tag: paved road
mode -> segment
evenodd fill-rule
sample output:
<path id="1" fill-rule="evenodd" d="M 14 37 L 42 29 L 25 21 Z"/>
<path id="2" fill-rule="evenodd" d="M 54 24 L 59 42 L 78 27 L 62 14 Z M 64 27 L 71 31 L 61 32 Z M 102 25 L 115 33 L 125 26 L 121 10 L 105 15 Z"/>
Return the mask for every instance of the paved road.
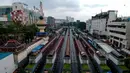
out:
<path id="1" fill-rule="evenodd" d="M 63 45 L 59 53 L 59 55 L 57 55 L 57 60 L 56 60 L 54 65 L 56 65 L 54 67 L 56 68 L 53 69 L 53 73 L 62 73 L 64 63 L 64 59 L 66 47 L 67 40 L 68 34 L 68 30 L 67 33 L 66 33 Z"/>
<path id="2" fill-rule="evenodd" d="M 77 60 L 76 51 L 75 49 L 73 37 L 72 30 L 70 28 L 70 51 L 71 63 L 71 69 L 72 73 L 80 73 Z"/>

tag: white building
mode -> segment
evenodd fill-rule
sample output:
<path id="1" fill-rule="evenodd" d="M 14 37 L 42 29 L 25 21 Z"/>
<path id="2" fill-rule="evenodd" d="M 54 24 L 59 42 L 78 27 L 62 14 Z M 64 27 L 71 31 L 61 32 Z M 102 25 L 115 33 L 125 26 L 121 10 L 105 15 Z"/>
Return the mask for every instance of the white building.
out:
<path id="1" fill-rule="evenodd" d="M 128 19 L 125 19 L 120 18 L 116 19 L 116 20 L 109 23 L 108 23 L 107 27 L 109 35 L 108 33 L 109 37 L 110 42 L 114 45 L 112 46 L 118 47 L 122 49 L 125 48 L 125 49 L 129 49 L 130 47 L 130 23 Z"/>
<path id="2" fill-rule="evenodd" d="M 67 16 L 66 19 L 67 23 L 74 22 L 74 18 L 69 16 Z"/>
<path id="3" fill-rule="evenodd" d="M 91 23 L 92 25 L 91 21 L 93 20 L 90 19 L 86 21 L 86 31 L 87 29 L 88 33 L 92 33 L 90 32 L 91 28 Z"/>
<path id="4" fill-rule="evenodd" d="M 91 31 L 90 30 L 91 34 L 92 34 L 96 35 L 101 38 L 105 38 L 107 35 L 106 31 L 107 33 L 107 23 L 111 22 L 111 21 L 116 19 L 117 16 L 116 11 L 112 10 L 107 11 L 109 12 L 102 12 L 94 16 L 92 16 L 92 20 Z"/>
<path id="5" fill-rule="evenodd" d="M 17 67 L 14 62 L 14 58 L 12 53 L 6 52 L 8 53 L 0 53 L 0 73 L 13 73 L 17 68 Z"/>

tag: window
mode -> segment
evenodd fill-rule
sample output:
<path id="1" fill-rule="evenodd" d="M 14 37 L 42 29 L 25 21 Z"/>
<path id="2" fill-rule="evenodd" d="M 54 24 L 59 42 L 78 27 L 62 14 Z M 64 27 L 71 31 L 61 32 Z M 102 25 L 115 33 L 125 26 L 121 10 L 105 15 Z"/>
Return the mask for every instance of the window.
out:
<path id="1" fill-rule="evenodd" d="M 123 35 L 127 35 L 126 34 L 125 32 L 122 32 L 110 30 L 110 32 L 119 34 Z"/>
<path id="2" fill-rule="evenodd" d="M 17 6 L 14 7 L 17 9 Z"/>
<path id="3" fill-rule="evenodd" d="M 120 24 L 124 26 L 125 26 L 125 23 Z"/>
<path id="4" fill-rule="evenodd" d="M 124 25 L 107 25 L 107 27 L 112 27 L 115 28 L 113 27 L 118 28 L 126 28 L 126 26 Z"/>

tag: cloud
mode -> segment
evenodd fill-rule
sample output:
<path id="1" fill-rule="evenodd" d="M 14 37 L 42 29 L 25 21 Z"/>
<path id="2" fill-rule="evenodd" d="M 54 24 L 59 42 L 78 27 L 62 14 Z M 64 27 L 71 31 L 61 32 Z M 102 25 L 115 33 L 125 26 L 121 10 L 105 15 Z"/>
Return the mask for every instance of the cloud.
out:
<path id="1" fill-rule="evenodd" d="M 14 0 L 1 0 L 0 2 L 0 6 L 7 5 L 11 5 L 13 1 Z"/>
<path id="2" fill-rule="evenodd" d="M 109 5 L 97 4 L 93 4 L 91 5 L 85 4 L 84 7 L 96 8 L 99 7 L 105 7 Z"/>
<path id="3" fill-rule="evenodd" d="M 63 8 L 79 8 L 79 0 L 44 0 L 43 4 L 46 9 L 51 9 L 60 8 L 58 7 Z"/>
<path id="4" fill-rule="evenodd" d="M 79 7 L 79 0 L 31 0 L 32 1 L 28 0 L 21 0 L 21 2 L 27 3 L 30 7 L 37 6 L 39 9 L 39 5 L 40 1 L 44 2 L 43 3 L 43 8 L 46 10 L 54 9 L 59 8 L 65 8 L 72 9 L 72 7 L 75 11 L 77 9 L 78 11 Z"/>
<path id="5" fill-rule="evenodd" d="M 130 0 L 2 0 L 4 1 L 0 0 L 3 2 L 0 2 L 0 5 L 11 5 L 13 1 L 20 1 L 25 3 L 28 4 L 29 8 L 33 8 L 33 6 L 37 6 L 35 7 L 39 8 L 40 1 L 44 2 L 43 3 L 43 7 L 45 15 L 46 16 L 52 16 L 56 18 L 65 18 L 67 16 L 71 16 L 75 18 L 76 20 L 79 19 L 83 21 L 84 19 L 84 21 L 90 18 L 96 14 L 101 12 L 101 9 L 104 13 L 104 11 L 113 10 L 118 10 L 118 15 L 121 16 L 130 16 L 130 9 L 129 11 L 130 7 Z"/>

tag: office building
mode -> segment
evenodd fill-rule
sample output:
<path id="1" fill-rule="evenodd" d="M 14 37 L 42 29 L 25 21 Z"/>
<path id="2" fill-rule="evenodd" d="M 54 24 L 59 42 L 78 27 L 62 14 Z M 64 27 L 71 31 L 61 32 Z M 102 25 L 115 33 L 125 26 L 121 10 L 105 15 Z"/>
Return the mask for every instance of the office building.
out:
<path id="1" fill-rule="evenodd" d="M 109 37 L 109 40 L 113 46 L 114 47 L 118 48 L 119 49 L 129 49 L 130 47 L 130 23 L 129 18 L 124 18 L 126 19 L 122 18 L 117 18 L 117 19 L 109 23 L 108 22 L 107 28 L 109 35 L 108 33 Z"/>
<path id="2" fill-rule="evenodd" d="M 97 14 L 94 16 L 92 16 L 92 20 L 91 31 L 90 30 L 91 34 L 92 34 L 99 38 L 103 39 L 106 38 L 107 34 L 107 24 L 112 21 L 116 19 L 117 15 L 117 11 L 111 10 L 110 10 L 106 12 L 102 12 L 98 14 Z"/>

